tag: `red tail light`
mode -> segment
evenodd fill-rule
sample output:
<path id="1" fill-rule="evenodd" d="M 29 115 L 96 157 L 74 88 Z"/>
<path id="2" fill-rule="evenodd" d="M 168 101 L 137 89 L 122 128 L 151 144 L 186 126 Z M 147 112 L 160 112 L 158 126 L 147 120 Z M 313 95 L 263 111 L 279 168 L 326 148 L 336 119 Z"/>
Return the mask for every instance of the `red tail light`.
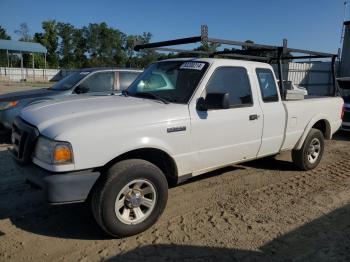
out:
<path id="1" fill-rule="evenodd" d="M 341 116 L 342 121 L 344 116 L 345 110 L 345 106 L 342 107 Z"/>

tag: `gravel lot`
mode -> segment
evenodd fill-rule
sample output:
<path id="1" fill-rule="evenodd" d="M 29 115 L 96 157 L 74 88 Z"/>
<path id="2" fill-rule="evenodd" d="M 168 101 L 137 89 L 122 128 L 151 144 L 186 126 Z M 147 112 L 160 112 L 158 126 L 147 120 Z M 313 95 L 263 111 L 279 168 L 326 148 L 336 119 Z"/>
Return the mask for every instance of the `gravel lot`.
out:
<path id="1" fill-rule="evenodd" d="M 149 230 L 139 235 L 123 239 L 110 239 L 100 230 L 90 214 L 89 206 L 84 204 L 57 206 L 48 206 L 42 199 L 43 193 L 27 185 L 8 153 L 6 144 L 0 144 L 0 261 L 98 261 L 102 260 L 121 261 L 288 261 L 350 261 L 350 134 L 342 133 L 336 135 L 335 140 L 327 141 L 325 154 L 320 166 L 315 171 L 299 172 L 290 161 L 290 154 L 286 153 L 274 159 L 264 159 L 230 167 L 205 175 L 170 189 L 168 206 L 159 222 Z"/>

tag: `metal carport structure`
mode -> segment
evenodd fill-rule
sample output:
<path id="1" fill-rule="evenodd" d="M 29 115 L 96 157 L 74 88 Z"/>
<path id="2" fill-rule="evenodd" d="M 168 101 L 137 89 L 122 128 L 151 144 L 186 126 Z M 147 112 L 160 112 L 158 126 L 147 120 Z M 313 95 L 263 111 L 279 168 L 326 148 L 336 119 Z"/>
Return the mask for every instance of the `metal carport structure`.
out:
<path id="1" fill-rule="evenodd" d="M 0 50 L 6 50 L 7 58 L 7 66 L 10 67 L 9 55 L 9 51 L 11 51 L 14 53 L 18 53 L 20 54 L 21 62 L 21 72 L 23 69 L 23 53 L 30 53 L 32 56 L 32 65 L 33 71 L 35 66 L 34 59 L 34 53 L 39 53 L 44 54 L 45 60 L 45 70 L 46 68 L 46 59 L 47 49 L 42 45 L 38 43 L 30 42 L 19 41 L 9 40 L 4 40 L 0 39 Z"/>

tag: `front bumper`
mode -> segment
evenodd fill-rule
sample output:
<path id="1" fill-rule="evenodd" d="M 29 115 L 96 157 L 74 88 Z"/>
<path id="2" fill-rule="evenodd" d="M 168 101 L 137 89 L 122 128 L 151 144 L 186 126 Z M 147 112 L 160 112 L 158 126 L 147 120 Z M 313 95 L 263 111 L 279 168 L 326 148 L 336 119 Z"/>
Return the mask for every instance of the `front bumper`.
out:
<path id="1" fill-rule="evenodd" d="M 86 170 L 63 173 L 56 173 L 45 170 L 34 164 L 19 167 L 26 178 L 30 182 L 44 190 L 45 190 L 48 202 L 54 204 L 60 204 L 78 202 L 82 202 L 86 200 L 93 186 L 99 177 L 100 176 L 100 172 L 93 171 L 92 169 Z"/>

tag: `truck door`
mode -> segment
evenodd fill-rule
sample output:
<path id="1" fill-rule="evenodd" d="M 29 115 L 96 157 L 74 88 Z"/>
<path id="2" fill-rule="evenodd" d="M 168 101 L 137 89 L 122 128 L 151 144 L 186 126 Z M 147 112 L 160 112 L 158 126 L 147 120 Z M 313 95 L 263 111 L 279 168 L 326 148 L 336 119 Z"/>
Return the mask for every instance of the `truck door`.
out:
<path id="1" fill-rule="evenodd" d="M 286 114 L 285 109 L 281 100 L 277 87 L 275 78 L 273 73 L 270 69 L 262 68 L 256 68 L 256 74 L 257 78 L 260 89 L 261 102 L 261 106 L 263 110 L 263 118 L 264 126 L 262 138 L 262 142 L 261 147 L 259 151 L 258 156 L 262 156 L 269 155 L 277 153 L 280 149 L 284 139 Z"/>
<path id="2" fill-rule="evenodd" d="M 230 108 L 204 111 L 198 111 L 193 105 L 190 109 L 192 134 L 194 148 L 198 153 L 198 165 L 197 169 L 202 171 L 240 161 L 255 158 L 260 148 L 263 125 L 261 108 L 258 102 L 255 98 L 257 94 L 255 87 L 252 91 L 251 84 L 257 82 L 250 78 L 245 67 L 228 67 L 226 66 L 217 68 L 212 75 L 201 97 L 204 97 L 210 93 L 229 93 Z"/>

